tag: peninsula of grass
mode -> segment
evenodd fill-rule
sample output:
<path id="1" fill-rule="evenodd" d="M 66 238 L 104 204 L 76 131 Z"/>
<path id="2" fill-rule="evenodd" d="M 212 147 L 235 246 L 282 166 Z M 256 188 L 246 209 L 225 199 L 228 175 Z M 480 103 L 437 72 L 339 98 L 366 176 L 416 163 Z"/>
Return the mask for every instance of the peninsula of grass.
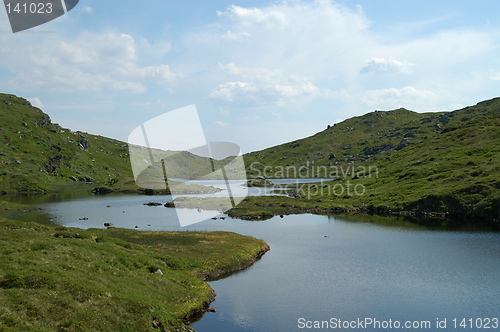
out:
<path id="1" fill-rule="evenodd" d="M 0 218 L 0 331 L 190 331 L 186 321 L 194 314 L 203 312 L 216 295 L 204 279 L 241 269 L 251 264 L 269 249 L 264 241 L 228 232 L 142 232 L 124 229 L 90 229 L 86 230 L 56 226 L 49 226 Z"/>
<path id="2" fill-rule="evenodd" d="M 28 205 L 11 202 L 0 200 L 0 212 L 5 211 L 34 211 L 39 210 L 39 208 Z"/>
<path id="3" fill-rule="evenodd" d="M 269 180 L 262 178 L 254 178 L 256 179 L 251 179 L 246 182 L 246 186 L 249 187 L 271 187 L 275 185 Z"/>

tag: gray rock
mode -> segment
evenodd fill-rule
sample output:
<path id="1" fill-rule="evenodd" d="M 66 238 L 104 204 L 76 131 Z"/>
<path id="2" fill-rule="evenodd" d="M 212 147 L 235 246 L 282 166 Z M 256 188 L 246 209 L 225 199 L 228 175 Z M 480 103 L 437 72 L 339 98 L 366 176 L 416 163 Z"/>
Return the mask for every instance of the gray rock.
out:
<path id="1" fill-rule="evenodd" d="M 90 142 L 84 137 L 82 137 L 78 142 L 79 148 L 83 150 L 88 149 L 90 146 Z"/>

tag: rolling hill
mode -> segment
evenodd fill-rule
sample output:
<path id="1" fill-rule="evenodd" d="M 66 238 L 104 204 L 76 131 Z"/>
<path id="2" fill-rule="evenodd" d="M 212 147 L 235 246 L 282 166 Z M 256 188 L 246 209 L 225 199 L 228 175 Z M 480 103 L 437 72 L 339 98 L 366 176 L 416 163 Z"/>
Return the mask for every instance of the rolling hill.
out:
<path id="1" fill-rule="evenodd" d="M 113 139 L 81 132 L 75 132 L 52 122 L 49 116 L 23 98 L 7 94 L 0 94 L 0 193 L 19 193 L 53 191 L 68 187 L 89 190 L 95 187 L 115 191 L 145 191 L 145 188 L 139 188 L 135 183 L 130 162 L 129 147 L 127 143 Z M 188 152 L 181 152 L 170 158 L 170 168 L 179 170 L 177 177 L 188 177 L 195 173 L 202 158 L 191 158 Z M 211 191 L 215 188 L 192 185 L 178 188 L 189 192 L 196 191 Z M 186 165 L 186 160 L 191 160 L 192 165 Z"/>
<path id="2" fill-rule="evenodd" d="M 498 223 L 500 210 L 500 97 L 452 112 L 428 113 L 418 113 L 403 109 L 373 112 L 346 120 L 310 137 L 244 155 L 249 176 L 263 176 L 267 178 L 292 177 L 320 177 L 334 180 L 319 187 L 300 187 L 295 196 L 307 202 L 306 206 L 326 210 L 329 206 L 356 210 L 393 213 L 440 214 L 460 219 Z"/>

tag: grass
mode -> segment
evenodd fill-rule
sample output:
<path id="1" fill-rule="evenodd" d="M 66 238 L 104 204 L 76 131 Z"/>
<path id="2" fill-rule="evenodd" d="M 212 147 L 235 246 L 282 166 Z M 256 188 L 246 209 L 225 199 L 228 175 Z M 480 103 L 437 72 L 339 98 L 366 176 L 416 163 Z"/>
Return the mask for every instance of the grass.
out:
<path id="1" fill-rule="evenodd" d="M 382 213 L 413 213 L 419 215 L 442 215 L 469 223 L 498 225 L 500 221 L 500 104 L 499 97 L 457 111 L 445 113 L 417 113 L 402 109 L 393 111 L 375 112 L 349 119 L 311 137 L 245 155 L 245 160 L 249 174 L 256 176 L 279 177 L 327 177 L 336 180 L 326 185 L 306 185 L 296 189 L 295 206 L 306 206 L 303 210 L 341 209 Z M 258 201 L 265 205 L 268 198 L 248 198 L 247 212 Z M 352 189 L 357 186 L 359 194 L 346 192 L 348 187 Z M 277 208 L 271 207 L 265 209 L 255 206 L 255 210 L 270 211 Z M 234 210 L 243 214 L 244 204 Z"/>
<path id="2" fill-rule="evenodd" d="M 212 289 L 201 279 L 244 268 L 269 249 L 263 241 L 233 233 L 217 232 L 143 232 L 121 229 L 93 229 L 85 230 L 0 219 L 0 304 L 0 331 L 169 331 L 187 326 L 182 321 L 192 313 L 204 308 L 214 295 Z M 159 269 L 163 274 L 155 273 Z"/>
<path id="3" fill-rule="evenodd" d="M 137 187 L 132 171 L 128 144 L 114 139 L 70 130 L 51 122 L 50 117 L 24 99 L 13 95 L 0 93 L 0 193 L 20 193 L 53 191 L 91 181 L 93 187 L 101 187 L 111 191 L 130 192 L 143 192 L 147 190 Z M 178 174 L 170 174 L 171 177 L 181 178 L 190 176 L 193 167 L 206 164 L 205 160 L 189 157 L 184 153 L 175 154 L 168 151 L 169 170 L 178 170 Z M 201 186 L 179 185 L 175 190 L 189 192 L 212 191 L 214 189 Z M 160 189 L 151 190 L 147 192 L 165 193 L 169 190 L 162 178 Z M 155 174 L 163 174 L 161 167 L 156 167 Z M 195 166 L 187 167 L 186 160 L 190 160 Z"/>
<path id="4" fill-rule="evenodd" d="M 22 204 L 11 202 L 4 201 L 0 200 L 0 212 L 3 211 L 35 211 L 40 209 L 29 205 Z"/>

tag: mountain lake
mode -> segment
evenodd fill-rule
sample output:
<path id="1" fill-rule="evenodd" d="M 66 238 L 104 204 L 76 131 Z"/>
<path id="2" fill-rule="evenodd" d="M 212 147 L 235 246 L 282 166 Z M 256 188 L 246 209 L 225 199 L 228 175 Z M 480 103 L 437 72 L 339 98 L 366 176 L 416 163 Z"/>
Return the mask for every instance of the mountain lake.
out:
<path id="1" fill-rule="evenodd" d="M 303 214 L 278 217 L 263 221 L 247 221 L 231 218 L 208 220 L 183 228 L 179 226 L 174 209 L 142 205 L 148 202 L 166 202 L 172 200 L 169 195 L 155 196 L 115 194 L 97 195 L 80 192 L 21 196 L 5 196 L 1 199 L 39 206 L 44 211 L 15 215 L 33 221 L 80 228 L 103 227 L 105 221 L 120 227 L 157 231 L 216 230 L 229 231 L 264 239 L 272 249 L 249 268 L 221 279 L 208 282 L 218 295 L 210 307 L 217 309 L 215 313 L 206 313 L 190 326 L 200 332 L 223 331 L 289 331 L 342 329 L 353 330 L 393 330 L 404 328 L 434 330 L 476 330 L 500 328 L 500 233 L 485 231 L 465 231 L 434 229 L 416 225 L 396 218 L 386 218 L 383 225 L 375 221 L 381 218 Z M 269 189 L 249 188 L 249 195 L 269 194 Z M 1 216 L 9 217 L 8 211 Z"/>

